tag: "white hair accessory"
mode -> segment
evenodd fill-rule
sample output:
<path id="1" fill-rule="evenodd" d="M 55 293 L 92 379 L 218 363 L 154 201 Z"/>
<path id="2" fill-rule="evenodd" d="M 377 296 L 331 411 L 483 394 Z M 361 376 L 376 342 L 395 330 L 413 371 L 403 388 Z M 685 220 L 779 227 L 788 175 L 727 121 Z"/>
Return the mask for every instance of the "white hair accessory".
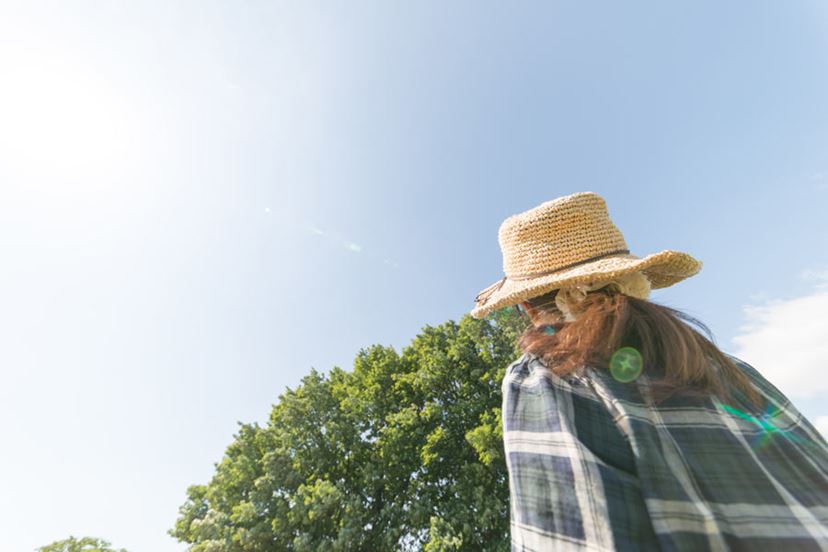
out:
<path id="1" fill-rule="evenodd" d="M 569 322 L 575 319 L 575 313 L 579 310 L 579 306 L 584 300 L 588 292 L 608 286 L 613 285 L 623 294 L 643 299 L 648 299 L 651 289 L 651 282 L 643 272 L 635 271 L 607 281 L 600 281 L 583 283 L 572 286 L 560 288 L 555 298 L 556 305 L 564 316 L 565 321 Z"/>

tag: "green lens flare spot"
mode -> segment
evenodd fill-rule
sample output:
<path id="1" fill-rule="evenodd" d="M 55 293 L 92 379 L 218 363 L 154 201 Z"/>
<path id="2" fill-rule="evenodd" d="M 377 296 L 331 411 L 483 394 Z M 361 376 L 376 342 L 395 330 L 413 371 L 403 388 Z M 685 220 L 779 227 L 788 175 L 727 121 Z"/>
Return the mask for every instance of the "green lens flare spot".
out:
<path id="1" fill-rule="evenodd" d="M 643 367 L 643 360 L 641 355 L 638 350 L 632 347 L 622 347 L 614 352 L 610 359 L 610 373 L 617 381 L 625 383 L 631 382 L 638 378 L 642 371 Z"/>
<path id="2" fill-rule="evenodd" d="M 552 326 L 547 325 L 543 328 L 543 332 L 547 335 L 554 335 L 556 332 L 555 328 Z"/>

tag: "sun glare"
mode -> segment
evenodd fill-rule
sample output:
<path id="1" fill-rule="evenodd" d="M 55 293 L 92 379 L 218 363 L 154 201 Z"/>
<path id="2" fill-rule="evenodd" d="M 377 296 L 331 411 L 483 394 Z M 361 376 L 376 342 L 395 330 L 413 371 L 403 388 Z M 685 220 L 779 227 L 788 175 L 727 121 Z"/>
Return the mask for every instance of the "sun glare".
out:
<path id="1" fill-rule="evenodd" d="M 133 133 L 132 117 L 117 89 L 104 77 L 83 64 L 65 57 L 40 54 L 21 55 L 17 52 L 0 61 L 5 80 L 0 90 L 0 146 L 4 150 L 5 165 L 27 174 L 49 175 L 64 174 L 68 171 L 107 169 L 130 153 L 130 143 Z"/>

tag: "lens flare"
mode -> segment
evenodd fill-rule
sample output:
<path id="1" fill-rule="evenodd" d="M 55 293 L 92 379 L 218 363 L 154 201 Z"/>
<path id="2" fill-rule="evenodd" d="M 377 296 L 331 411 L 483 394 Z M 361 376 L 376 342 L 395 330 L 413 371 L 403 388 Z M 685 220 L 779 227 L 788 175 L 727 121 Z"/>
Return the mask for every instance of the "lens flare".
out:
<path id="1" fill-rule="evenodd" d="M 794 426 L 789 429 L 783 429 L 774 423 L 772 420 L 782 413 L 781 409 L 771 405 L 758 417 L 742 411 L 729 405 L 718 403 L 718 406 L 727 412 L 738 417 L 756 424 L 762 430 L 751 440 L 751 445 L 754 450 L 760 450 L 775 442 L 778 443 L 783 438 L 788 441 L 807 447 L 818 447 L 818 445 L 800 435 L 793 432 L 798 426 Z"/>
<path id="2" fill-rule="evenodd" d="M 633 381 L 638 378 L 642 371 L 643 367 L 643 361 L 642 356 L 638 350 L 633 347 L 621 347 L 612 354 L 609 365 L 611 375 L 618 381 L 624 383 L 628 383 Z"/>

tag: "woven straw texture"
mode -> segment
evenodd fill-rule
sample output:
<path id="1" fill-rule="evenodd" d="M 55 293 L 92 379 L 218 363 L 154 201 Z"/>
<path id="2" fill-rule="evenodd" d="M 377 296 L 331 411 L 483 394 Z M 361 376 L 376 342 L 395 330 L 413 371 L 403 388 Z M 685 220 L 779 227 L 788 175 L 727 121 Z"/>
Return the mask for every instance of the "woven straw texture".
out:
<path id="1" fill-rule="evenodd" d="M 585 283 L 590 285 L 600 281 L 606 281 L 634 271 L 642 271 L 650 281 L 653 289 L 667 287 L 698 273 L 703 263 L 683 251 L 665 250 L 642 258 L 629 253 L 627 244 L 622 234 L 609 217 L 605 200 L 595 192 L 580 192 L 545 202 L 532 209 L 509 217 L 501 224 L 498 235 L 503 259 L 504 278 L 482 290 L 475 299 L 476 307 L 469 313 L 476 318 L 481 318 L 494 311 L 559 288 Z"/>

